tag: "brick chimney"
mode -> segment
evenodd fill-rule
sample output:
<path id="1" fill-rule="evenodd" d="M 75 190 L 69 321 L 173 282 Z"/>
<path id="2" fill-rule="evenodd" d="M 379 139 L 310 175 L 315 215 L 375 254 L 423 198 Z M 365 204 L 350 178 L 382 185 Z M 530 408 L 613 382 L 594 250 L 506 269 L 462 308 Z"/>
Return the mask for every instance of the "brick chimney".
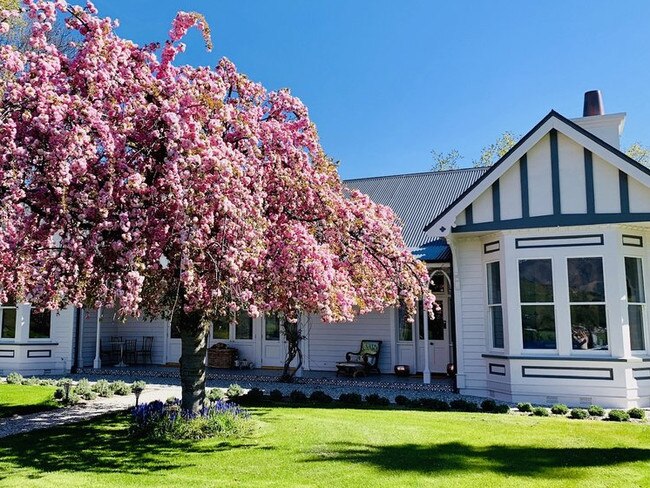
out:
<path id="1" fill-rule="evenodd" d="M 572 121 L 614 147 L 620 150 L 620 138 L 623 131 L 626 115 L 625 113 L 605 114 L 604 106 L 601 92 L 598 90 L 593 90 L 585 93 L 584 97 L 583 112 L 583 117 L 572 119 Z"/>

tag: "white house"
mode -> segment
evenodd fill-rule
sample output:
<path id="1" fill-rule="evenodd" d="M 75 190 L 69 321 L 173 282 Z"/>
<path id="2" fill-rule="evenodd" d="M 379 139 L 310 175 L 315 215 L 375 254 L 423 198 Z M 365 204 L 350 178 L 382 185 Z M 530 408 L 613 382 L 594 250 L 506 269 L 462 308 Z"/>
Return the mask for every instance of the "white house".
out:
<path id="1" fill-rule="evenodd" d="M 585 116 L 570 120 L 552 110 L 492 167 L 347 180 L 347 186 L 359 189 L 381 204 L 390 205 L 403 220 L 405 240 L 416 256 L 427 263 L 441 311 L 433 322 L 421 313 L 413 324 L 405 322 L 397 310 L 365 315 L 348 324 L 323 324 L 316 316 L 305 319 L 304 366 L 306 370 L 335 370 L 335 364 L 364 339 L 382 340 L 379 368 L 389 374 L 397 364 L 407 364 L 428 382 L 432 373 L 446 373 L 449 364 L 454 364 L 459 392 L 509 401 L 561 402 L 573 405 L 601 404 L 610 407 L 650 406 L 650 331 L 644 284 L 650 280 L 650 170 L 622 153 L 618 147 L 626 114 L 603 115 L 599 94 L 586 96 Z M 138 338 L 154 336 L 152 359 L 154 364 L 177 363 L 181 345 L 168 322 L 116 321 L 109 310 L 98 316 L 97 310 L 65 310 L 45 316 L 31 313 L 28 306 L 2 307 L 0 342 L 0 374 L 15 370 L 37 374 L 68 371 L 72 366 L 88 367 L 101 365 L 100 342 L 115 336 Z M 241 319 L 239 323 L 210 331 L 210 343 L 225 342 L 239 350 L 240 355 L 260 367 L 280 367 L 286 346 L 273 319 Z"/>

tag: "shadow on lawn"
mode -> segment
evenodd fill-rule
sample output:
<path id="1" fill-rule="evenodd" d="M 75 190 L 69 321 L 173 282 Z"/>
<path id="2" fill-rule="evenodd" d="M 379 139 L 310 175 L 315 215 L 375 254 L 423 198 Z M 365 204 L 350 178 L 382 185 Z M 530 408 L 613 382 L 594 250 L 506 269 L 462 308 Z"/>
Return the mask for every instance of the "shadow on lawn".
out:
<path id="1" fill-rule="evenodd" d="M 62 471 L 71 472 L 120 473 L 143 474 L 165 471 L 182 467 L 192 466 L 191 456 L 244 447 L 258 447 L 241 440 L 233 442 L 221 440 L 209 440 L 204 442 L 188 441 L 141 440 L 127 437 L 127 422 L 128 414 L 117 414 L 76 424 L 4 438 L 0 444 L 0 480 L 12 475 L 16 469 L 35 469 L 39 473 Z M 41 474 L 34 474 L 29 478 L 38 478 Z"/>
<path id="2" fill-rule="evenodd" d="M 21 405 L 0 405 L 0 419 L 8 418 L 14 415 L 24 415 L 56 409 L 60 407 L 53 400 L 45 400 L 42 402 L 37 404 Z"/>
<path id="3" fill-rule="evenodd" d="M 330 444 L 328 452 L 308 460 L 308 462 L 325 462 L 334 461 L 367 464 L 385 470 L 427 473 L 462 472 L 493 472 L 513 476 L 520 476 L 554 478 L 583 477 L 589 468 L 600 467 L 608 467 L 624 463 L 641 461 L 650 462 L 650 449 L 636 448 L 550 448 L 546 447 L 494 445 L 478 447 L 456 442 L 449 443 L 424 445 L 407 444 L 380 446 L 363 445 L 351 443 L 340 443 Z"/>

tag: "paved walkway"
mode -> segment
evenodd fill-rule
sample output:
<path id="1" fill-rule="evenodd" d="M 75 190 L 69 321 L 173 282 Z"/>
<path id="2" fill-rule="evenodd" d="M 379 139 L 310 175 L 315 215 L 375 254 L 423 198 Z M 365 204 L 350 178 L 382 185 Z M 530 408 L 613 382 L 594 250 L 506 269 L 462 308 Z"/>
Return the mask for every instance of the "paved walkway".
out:
<path id="1" fill-rule="evenodd" d="M 126 396 L 115 396 L 108 398 L 99 397 L 95 400 L 81 403 L 71 407 L 45 411 L 21 416 L 16 416 L 0 420 L 0 438 L 39 429 L 43 429 L 86 420 L 115 411 L 125 410 L 135 404 L 135 396 L 131 394 Z M 180 386 L 149 384 L 141 395 L 140 402 L 150 402 L 156 400 L 164 401 L 171 396 L 180 397 L 181 391 Z"/>

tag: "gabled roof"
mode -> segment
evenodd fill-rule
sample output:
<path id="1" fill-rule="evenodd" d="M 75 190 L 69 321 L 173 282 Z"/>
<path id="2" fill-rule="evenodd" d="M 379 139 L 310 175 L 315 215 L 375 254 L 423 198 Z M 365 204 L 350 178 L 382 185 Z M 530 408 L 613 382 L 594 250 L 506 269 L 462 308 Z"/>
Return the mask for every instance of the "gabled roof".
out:
<path id="1" fill-rule="evenodd" d="M 478 197 L 526 153 L 533 146 L 553 128 L 589 150 L 650 187 L 650 169 L 628 156 L 624 153 L 555 111 L 552 110 L 511 148 L 508 152 L 486 171 L 470 186 L 425 226 L 424 230 L 431 239 L 446 234 L 450 231 L 456 216 Z M 441 227 L 435 228 L 438 223 Z"/>
<path id="2" fill-rule="evenodd" d="M 354 179 L 343 181 L 348 188 L 356 189 L 366 194 L 376 203 L 390 206 L 402 221 L 404 241 L 417 257 L 426 261 L 449 261 L 449 250 L 444 242 L 429 238 L 423 230 L 424 226 L 433 220 L 453 203 L 460 195 L 486 172 L 489 168 L 466 168 L 462 169 Z"/>

